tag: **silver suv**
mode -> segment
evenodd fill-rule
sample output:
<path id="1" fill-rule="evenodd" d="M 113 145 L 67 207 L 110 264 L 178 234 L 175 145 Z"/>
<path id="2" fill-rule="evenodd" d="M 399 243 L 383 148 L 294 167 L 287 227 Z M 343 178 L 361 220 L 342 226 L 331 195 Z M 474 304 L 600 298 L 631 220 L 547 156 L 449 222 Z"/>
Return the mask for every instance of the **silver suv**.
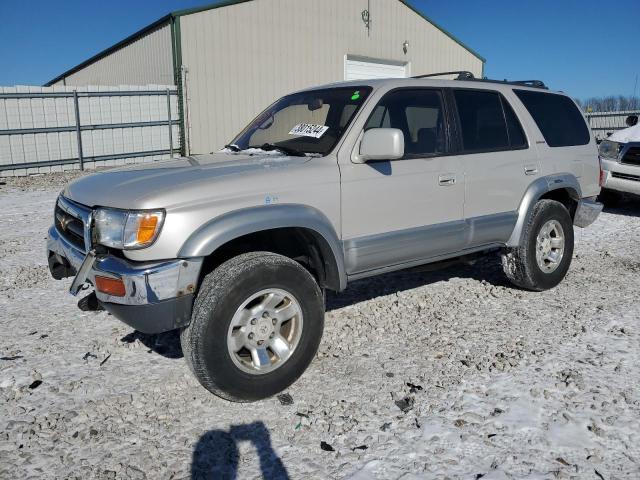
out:
<path id="1" fill-rule="evenodd" d="M 400 269 L 478 253 L 501 250 L 505 274 L 517 287 L 539 291 L 553 288 L 566 276 L 574 249 L 573 226 L 586 227 L 596 219 L 603 206 L 595 201 L 601 176 L 596 146 L 581 112 L 567 95 L 548 91 L 541 82 L 501 82 L 477 80 L 467 75 L 458 81 L 423 78 L 347 82 L 306 90 L 283 97 L 260 114 L 221 152 L 95 173 L 69 184 L 58 198 L 48 240 L 48 262 L 54 278 L 75 277 L 70 292 L 77 294 L 87 282 L 96 291 L 80 302 L 86 308 L 102 308 L 143 333 L 158 333 L 180 328 L 183 353 L 197 379 L 210 391 L 232 401 L 250 401 L 268 397 L 288 387 L 303 373 L 316 353 L 323 333 L 325 288 L 342 292 L 354 280 Z"/>

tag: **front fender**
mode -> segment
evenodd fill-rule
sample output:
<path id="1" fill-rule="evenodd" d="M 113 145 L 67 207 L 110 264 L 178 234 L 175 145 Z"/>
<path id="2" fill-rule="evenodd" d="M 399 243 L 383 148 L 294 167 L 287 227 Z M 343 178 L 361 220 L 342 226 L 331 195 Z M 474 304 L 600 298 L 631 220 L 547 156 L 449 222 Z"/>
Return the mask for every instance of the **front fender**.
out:
<path id="1" fill-rule="evenodd" d="M 512 247 L 521 246 L 523 232 L 533 212 L 534 207 L 538 200 L 547 193 L 554 190 L 563 189 L 567 190 L 572 197 L 576 200 L 580 200 L 582 196 L 581 189 L 578 179 L 572 174 L 567 173 L 551 175 L 539 178 L 530 184 L 523 197 L 518 210 L 518 218 L 516 225 L 506 246 Z"/>
<path id="2" fill-rule="evenodd" d="M 253 233 L 281 228 L 304 228 L 312 231 L 320 241 L 328 272 L 329 279 L 341 290 L 346 289 L 347 279 L 344 263 L 344 256 L 341 243 L 329 219 L 321 212 L 315 208 L 309 206 L 296 204 L 280 204 L 245 208 L 224 214 L 204 224 L 189 237 L 180 249 L 178 257 L 183 258 L 201 257 L 210 255 L 223 245 L 237 238 Z"/>

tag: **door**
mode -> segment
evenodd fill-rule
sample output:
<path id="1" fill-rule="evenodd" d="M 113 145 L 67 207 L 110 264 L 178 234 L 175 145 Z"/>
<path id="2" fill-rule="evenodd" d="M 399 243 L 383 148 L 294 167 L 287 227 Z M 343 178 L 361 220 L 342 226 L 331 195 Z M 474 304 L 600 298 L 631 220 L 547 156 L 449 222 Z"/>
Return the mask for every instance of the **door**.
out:
<path id="1" fill-rule="evenodd" d="M 405 78 L 409 76 L 408 70 L 409 66 L 407 63 L 367 59 L 356 59 L 345 56 L 345 80 L 354 80 L 384 78 Z"/>
<path id="2" fill-rule="evenodd" d="M 467 239 L 465 247 L 476 247 L 489 244 L 506 242 L 510 237 L 517 220 L 517 211 L 527 188 L 538 176 L 538 160 L 534 149 L 530 149 L 520 122 L 506 99 L 496 90 L 454 89 L 453 96 L 459 121 L 460 143 L 460 158 L 465 175 L 466 184 L 464 216 L 468 225 Z"/>
<path id="3" fill-rule="evenodd" d="M 443 100 L 443 92 L 438 89 L 403 88 L 391 91 L 384 96 L 370 114 L 364 128 L 397 128 L 403 131 L 405 142 L 405 156 L 398 160 L 369 162 L 365 164 L 341 163 L 342 215 L 342 230 L 344 241 L 347 274 L 360 274 L 391 266 L 408 264 L 459 250 L 464 242 L 463 200 L 464 196 L 464 178 L 459 157 L 449 155 L 449 116 Z"/>

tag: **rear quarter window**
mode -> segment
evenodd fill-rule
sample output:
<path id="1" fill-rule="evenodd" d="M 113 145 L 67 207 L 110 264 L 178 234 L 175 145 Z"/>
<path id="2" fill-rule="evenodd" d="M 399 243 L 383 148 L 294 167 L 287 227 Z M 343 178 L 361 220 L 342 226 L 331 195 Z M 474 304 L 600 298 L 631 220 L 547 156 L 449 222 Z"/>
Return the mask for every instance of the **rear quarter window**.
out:
<path id="1" fill-rule="evenodd" d="M 574 102 L 567 96 L 549 93 L 514 89 L 514 92 L 522 102 L 538 126 L 548 146 L 553 147 L 559 147 L 585 145 L 589 143 L 591 139 L 590 133 L 583 117 Z"/>

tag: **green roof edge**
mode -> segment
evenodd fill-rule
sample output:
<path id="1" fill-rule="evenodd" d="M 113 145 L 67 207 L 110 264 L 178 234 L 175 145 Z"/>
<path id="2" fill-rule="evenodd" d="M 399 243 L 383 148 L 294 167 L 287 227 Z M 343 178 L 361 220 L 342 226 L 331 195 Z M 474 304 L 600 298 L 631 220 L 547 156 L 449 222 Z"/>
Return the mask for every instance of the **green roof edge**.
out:
<path id="1" fill-rule="evenodd" d="M 486 63 L 486 59 L 481 55 L 477 52 L 461 41 L 448 31 L 430 18 L 421 12 L 416 8 L 407 0 L 398 0 L 421 17 L 430 23 L 439 30 L 451 39 L 475 56 L 484 63 Z"/>
<path id="2" fill-rule="evenodd" d="M 149 25 L 135 32 L 124 39 L 92 56 L 88 59 L 64 72 L 53 79 L 45 83 L 44 86 L 49 86 L 82 69 L 137 40 L 147 34 L 169 23 L 172 18 L 172 14 L 168 14 Z"/>
<path id="3" fill-rule="evenodd" d="M 227 0 L 212 4 L 206 5 L 199 7 L 195 7 L 187 9 L 184 9 L 172 12 L 171 14 L 175 16 L 183 16 L 204 11 L 230 6 L 237 4 L 246 3 L 254 0 Z"/>

